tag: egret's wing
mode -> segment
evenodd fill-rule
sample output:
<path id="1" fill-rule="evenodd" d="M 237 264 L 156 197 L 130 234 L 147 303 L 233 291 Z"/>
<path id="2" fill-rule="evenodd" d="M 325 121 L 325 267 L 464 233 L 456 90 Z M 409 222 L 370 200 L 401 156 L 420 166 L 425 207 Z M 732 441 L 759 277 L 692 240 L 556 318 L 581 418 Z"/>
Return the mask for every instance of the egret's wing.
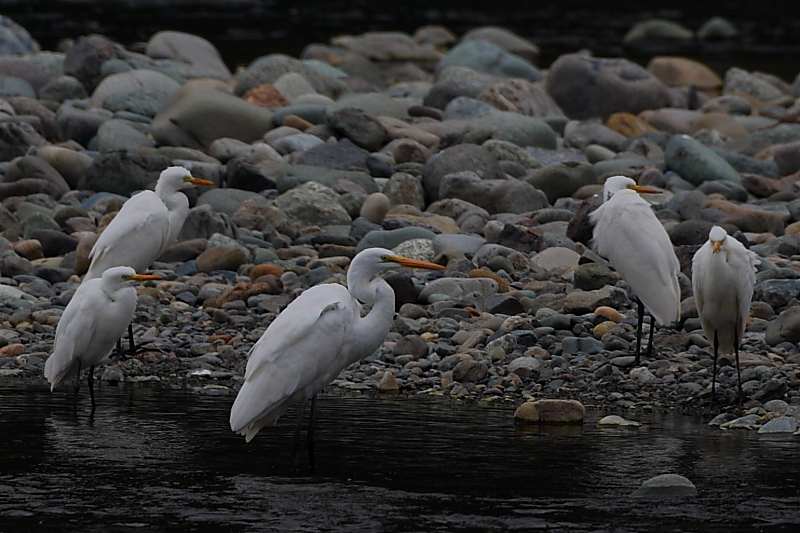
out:
<path id="1" fill-rule="evenodd" d="M 288 306 L 270 325 L 259 340 L 254 345 L 250 352 L 245 375 L 246 381 L 262 365 L 272 362 L 288 353 L 304 339 L 322 327 L 336 324 L 335 316 L 340 316 L 352 305 L 353 299 L 345 287 L 335 284 L 325 284 L 313 287 L 305 291 Z"/>
<path id="2" fill-rule="evenodd" d="M 679 319 L 680 305 L 680 290 L 677 277 L 680 267 L 669 237 L 647 202 L 632 191 L 620 191 L 593 213 L 592 219 L 596 221 L 593 243 L 598 253 L 608 258 L 614 267 L 644 304 L 660 323 L 667 324 Z"/>
<path id="3" fill-rule="evenodd" d="M 695 303 L 698 313 L 701 314 L 704 306 L 704 300 L 705 296 L 701 285 L 702 281 L 705 277 L 709 267 L 708 264 L 712 246 L 709 240 L 694 254 L 692 261 L 692 282 L 693 294 L 695 299 Z"/>
<path id="4" fill-rule="evenodd" d="M 121 210 L 99 237 L 90 253 L 91 264 L 86 278 L 99 277 L 103 271 L 114 266 L 130 266 L 140 272 L 148 268 L 157 257 L 169 235 L 169 214 L 166 207 L 159 197 L 152 191 L 144 191 L 127 200 Z"/>
<path id="5" fill-rule="evenodd" d="M 90 280 L 79 286 L 61 317 L 57 326 L 53 352 L 46 361 L 44 375 L 51 384 L 51 390 L 73 374 L 77 354 L 81 354 L 85 352 L 96 332 L 97 321 L 92 319 L 97 310 L 102 308 L 102 300 L 96 296 L 101 293 L 100 287 L 100 280 Z"/>
<path id="6" fill-rule="evenodd" d="M 246 434 L 248 441 L 265 425 L 276 420 L 292 402 L 304 399 L 326 385 L 341 369 L 336 366 L 349 326 L 357 315 L 355 303 L 345 287 L 333 284 L 326 284 L 309 289 L 291 304 L 270 326 L 253 348 L 247 366 L 244 383 L 231 409 L 230 422 L 232 430 Z"/>
<path id="7" fill-rule="evenodd" d="M 728 261 L 733 271 L 737 281 L 737 291 L 738 315 L 740 319 L 738 332 L 740 340 L 744 331 L 749 313 L 756 280 L 756 265 L 758 261 L 757 257 L 755 253 L 747 249 L 737 240 L 732 237 L 728 237 L 727 241 L 732 241 L 736 243 L 731 246 L 732 257 Z"/>

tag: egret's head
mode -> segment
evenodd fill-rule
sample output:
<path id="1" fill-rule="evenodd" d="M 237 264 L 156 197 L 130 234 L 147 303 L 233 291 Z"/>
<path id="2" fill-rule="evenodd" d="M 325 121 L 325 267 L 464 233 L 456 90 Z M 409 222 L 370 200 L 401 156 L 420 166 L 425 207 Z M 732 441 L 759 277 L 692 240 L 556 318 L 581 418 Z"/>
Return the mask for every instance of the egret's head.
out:
<path id="1" fill-rule="evenodd" d="M 709 236 L 709 240 L 712 244 L 713 252 L 717 252 L 723 244 L 728 235 L 726 231 L 722 227 L 718 226 L 713 226 L 710 231 Z"/>
<path id="2" fill-rule="evenodd" d="M 174 166 L 166 168 L 160 175 L 156 189 L 157 191 L 163 189 L 176 191 L 182 189 L 200 185 L 214 185 L 213 181 L 193 177 L 188 169 L 178 166 Z"/>
<path id="3" fill-rule="evenodd" d="M 657 190 L 647 187 L 637 185 L 634 180 L 625 176 L 614 176 L 607 179 L 604 185 L 603 194 L 603 201 L 605 202 L 611 199 L 614 194 L 622 190 L 629 189 L 641 194 L 642 193 L 657 193 Z"/>
<path id="4" fill-rule="evenodd" d="M 410 268 L 416 268 L 434 270 L 442 270 L 446 267 L 432 263 L 413 259 L 400 256 L 387 249 L 381 248 L 368 248 L 358 253 L 351 263 L 348 273 L 348 280 L 351 275 L 357 276 L 363 279 L 370 279 L 386 271 L 396 269 L 403 267 Z"/>
<path id="5" fill-rule="evenodd" d="M 158 280 L 162 279 L 161 276 L 137 274 L 133 268 L 126 266 L 119 266 L 110 268 L 104 271 L 101 277 L 103 283 L 112 286 L 130 285 L 130 282 L 138 282 L 152 280 Z"/>

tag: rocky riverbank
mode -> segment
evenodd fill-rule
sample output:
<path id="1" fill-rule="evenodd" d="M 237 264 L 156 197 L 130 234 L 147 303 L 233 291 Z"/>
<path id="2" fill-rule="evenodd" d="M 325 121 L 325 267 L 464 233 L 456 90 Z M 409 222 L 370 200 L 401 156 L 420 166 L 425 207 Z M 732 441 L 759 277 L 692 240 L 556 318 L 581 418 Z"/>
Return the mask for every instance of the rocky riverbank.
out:
<path id="1" fill-rule="evenodd" d="M 766 73 L 731 68 L 721 77 L 700 63 L 676 57 L 656 57 L 645 68 L 622 58 L 596 58 L 583 53 L 561 55 L 546 72 L 536 67 L 537 46 L 505 30 L 481 27 L 458 38 L 443 27 L 424 27 L 413 34 L 381 33 L 337 37 L 327 44 L 309 44 L 298 59 L 266 51 L 247 68 L 231 74 L 213 44 L 193 35 L 162 31 L 134 50 L 101 36 L 81 37 L 47 53 L 21 28 L 5 18 L 0 60 L 0 323 L 0 380 L 6 384 L 39 384 L 59 318 L 86 269 L 90 247 L 129 195 L 153 185 L 163 167 L 178 164 L 219 185 L 190 192 L 191 212 L 177 242 L 152 268 L 166 279 L 140 287 L 135 332 L 144 350 L 127 360 L 110 363 L 95 374 L 101 382 L 149 382 L 219 394 L 237 391 L 249 349 L 276 315 L 301 291 L 318 283 L 343 282 L 350 259 L 365 246 L 380 246 L 447 266 L 442 273 L 396 273 L 388 278 L 397 293 L 397 318 L 381 350 L 343 373 L 332 386 L 344 391 L 437 395 L 460 400 L 520 402 L 524 399 L 571 398 L 592 405 L 665 409 L 707 407 L 710 394 L 712 352 L 701 331 L 689 283 L 691 258 L 715 223 L 723 226 L 760 256 L 758 280 L 742 354 L 742 378 L 752 416 L 764 415 L 763 403 L 783 412 L 800 403 L 800 76 L 791 84 Z M 681 263 L 682 314 L 680 323 L 656 331 L 654 352 L 633 369 L 635 312 L 624 282 L 589 247 L 588 213 L 598 206 L 603 179 L 620 173 L 663 191 L 648 198 L 669 234 Z M 727 355 L 718 374 L 722 402 L 732 402 L 737 375 Z"/>

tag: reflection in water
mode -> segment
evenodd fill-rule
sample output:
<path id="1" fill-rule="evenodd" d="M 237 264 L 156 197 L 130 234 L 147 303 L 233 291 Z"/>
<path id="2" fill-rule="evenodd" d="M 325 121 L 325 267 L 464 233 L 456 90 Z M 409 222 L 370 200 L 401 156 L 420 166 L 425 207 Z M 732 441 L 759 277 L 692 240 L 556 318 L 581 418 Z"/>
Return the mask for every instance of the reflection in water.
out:
<path id="1" fill-rule="evenodd" d="M 697 531 L 699 523 L 706 532 L 742 530 L 797 531 L 800 526 L 800 487 L 799 438 L 763 439 L 752 433 L 712 430 L 699 419 L 677 415 L 640 414 L 641 428 L 598 428 L 594 423 L 603 413 L 594 413 L 584 427 L 513 428 L 511 407 L 462 406 L 437 401 L 327 396 L 320 399 L 317 437 L 318 475 L 293 475 L 289 468 L 292 412 L 249 444 L 228 430 L 227 416 L 232 400 L 171 391 L 105 387 L 100 390 L 97 414 L 91 419 L 85 410 L 72 415 L 70 395 L 37 391 L 0 390 L 0 531 L 104 531 L 129 529 L 171 531 L 371 531 Z M 700 498 L 662 503 L 632 500 L 628 496 L 645 479 L 668 471 L 685 475 L 698 486 Z"/>

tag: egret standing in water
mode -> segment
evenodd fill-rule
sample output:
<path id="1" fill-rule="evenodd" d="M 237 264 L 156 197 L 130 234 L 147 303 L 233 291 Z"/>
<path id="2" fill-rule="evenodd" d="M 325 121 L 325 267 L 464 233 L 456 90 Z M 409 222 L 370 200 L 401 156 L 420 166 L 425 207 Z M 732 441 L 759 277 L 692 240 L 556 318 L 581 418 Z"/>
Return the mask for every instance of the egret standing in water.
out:
<path id="1" fill-rule="evenodd" d="M 708 240 L 694 255 L 692 263 L 692 282 L 695 301 L 702 327 L 706 337 L 713 345 L 712 401 L 716 400 L 716 388 L 715 384 L 718 353 L 734 353 L 736 362 L 739 402 L 743 400 L 739 362 L 739 349 L 749 313 L 756 277 L 757 256 L 736 239 L 729 236 L 723 228 L 715 225 L 710 231 Z"/>
<path id="2" fill-rule="evenodd" d="M 199 185 L 213 185 L 213 182 L 193 177 L 185 167 L 168 167 L 161 173 L 154 192 L 146 190 L 135 195 L 126 201 L 115 217 L 98 238 L 89 255 L 91 262 L 83 282 L 100 277 L 105 270 L 116 266 L 129 266 L 139 273 L 144 271 L 170 246 L 175 242 L 188 214 L 189 208 L 188 198 L 179 190 Z M 131 325 L 128 330 L 130 343 L 129 350 L 134 351 L 133 331 Z"/>
<path id="3" fill-rule="evenodd" d="M 51 390 L 75 374 L 74 390 L 76 406 L 80 383 L 80 372 L 82 368 L 89 368 L 88 383 L 93 413 L 95 409 L 95 400 L 93 388 L 93 372 L 96 365 L 109 354 L 134 315 L 137 297 L 133 282 L 162 279 L 158 276 L 137 274 L 130 266 L 108 268 L 100 277 L 81 283 L 64 311 L 57 325 L 53 352 L 45 363 L 44 375 L 51 385 Z"/>
<path id="4" fill-rule="evenodd" d="M 637 342 L 635 356 L 635 366 L 640 364 L 642 326 L 645 308 L 651 313 L 651 326 L 648 353 L 652 350 L 654 326 L 652 316 L 662 325 L 668 325 L 680 319 L 680 289 L 677 276 L 680 267 L 671 242 L 664 228 L 653 212 L 649 203 L 640 197 L 638 193 L 656 193 L 654 189 L 638 186 L 634 180 L 623 176 L 615 176 L 607 179 L 604 186 L 602 206 L 590 214 L 590 220 L 595 224 L 592 243 L 597 252 L 608 259 L 612 265 L 629 286 L 638 299 Z"/>
<path id="5" fill-rule="evenodd" d="M 252 349 L 247 363 L 244 383 L 231 409 L 230 424 L 232 430 L 245 436 L 247 443 L 267 424 L 273 424 L 291 405 L 302 404 L 293 438 L 293 463 L 296 467 L 300 431 L 307 402 L 311 399 L 307 436 L 310 466 L 314 470 L 313 421 L 317 393 L 335 379 L 343 369 L 373 353 L 383 342 L 390 329 L 394 315 L 395 297 L 393 289 L 378 275 L 389 270 L 401 267 L 442 270 L 440 265 L 396 256 L 388 249 L 370 248 L 361 252 L 353 259 L 347 274 L 347 288 L 337 284 L 322 284 L 306 290 L 273 321 Z M 372 308 L 363 318 L 360 301 Z"/>

